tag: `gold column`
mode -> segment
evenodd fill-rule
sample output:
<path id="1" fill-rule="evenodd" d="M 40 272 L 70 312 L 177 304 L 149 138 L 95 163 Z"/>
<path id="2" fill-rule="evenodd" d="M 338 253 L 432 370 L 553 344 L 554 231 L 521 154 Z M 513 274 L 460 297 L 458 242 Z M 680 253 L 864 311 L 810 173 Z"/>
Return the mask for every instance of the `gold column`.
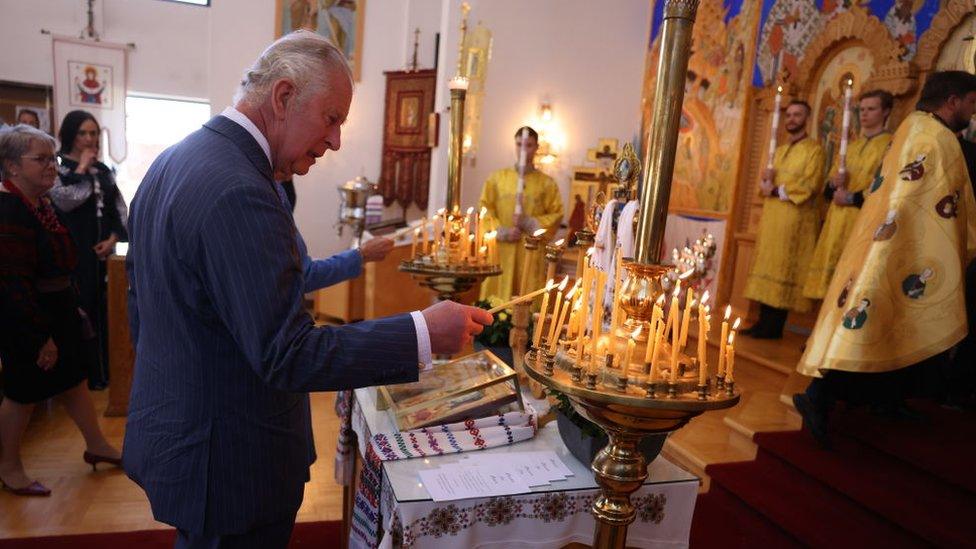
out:
<path id="1" fill-rule="evenodd" d="M 635 243 L 635 262 L 646 264 L 656 264 L 663 242 L 674 164 L 687 67 L 691 49 L 692 31 L 699 0 L 667 0 L 664 9 L 664 18 L 660 41 L 662 51 L 659 58 L 647 148 L 643 164 L 644 172 L 640 198 L 641 205 Z"/>
<path id="2" fill-rule="evenodd" d="M 460 212 L 461 192 L 462 156 L 464 112 L 466 89 L 451 88 L 451 111 L 448 171 L 448 182 L 446 206 L 448 215 Z"/>

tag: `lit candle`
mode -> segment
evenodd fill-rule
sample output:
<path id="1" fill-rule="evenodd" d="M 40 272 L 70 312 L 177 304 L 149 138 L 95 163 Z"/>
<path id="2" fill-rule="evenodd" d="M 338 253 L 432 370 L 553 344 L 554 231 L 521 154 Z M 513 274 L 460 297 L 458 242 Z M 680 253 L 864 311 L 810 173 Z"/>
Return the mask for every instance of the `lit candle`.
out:
<path id="1" fill-rule="evenodd" d="M 727 367 L 725 380 L 728 384 L 734 381 L 733 375 L 734 369 L 734 332 L 729 337 L 726 349 L 727 359 Z"/>
<path id="2" fill-rule="evenodd" d="M 707 373 L 707 339 L 710 326 L 709 322 L 708 309 L 700 304 L 698 313 L 699 317 L 698 357 L 699 369 L 699 385 L 706 385 L 708 376 Z M 703 297 L 702 301 L 706 300 Z"/>
<path id="3" fill-rule="evenodd" d="M 725 311 L 724 318 L 721 327 L 721 336 L 719 342 L 719 358 L 717 370 L 717 374 L 724 377 L 725 369 L 725 363 L 726 359 L 725 354 L 725 347 L 724 343 L 728 337 L 729 326 L 728 322 L 731 314 L 731 305 L 728 305 Z"/>
<path id="4" fill-rule="evenodd" d="M 554 282 L 551 278 L 546 285 L 546 291 L 544 295 L 540 312 L 539 319 L 536 324 L 533 336 L 533 346 L 539 349 L 542 333 L 542 327 L 548 307 L 548 303 L 551 289 Z"/>
<path id="5" fill-rule="evenodd" d="M 487 246 L 484 245 L 480 247 L 479 252 L 479 257 L 484 259 L 484 263 L 488 263 L 488 253 Z"/>
<path id="6" fill-rule="evenodd" d="M 579 311 L 581 306 L 582 298 L 578 296 L 575 301 L 571 312 L 567 329 L 567 339 L 571 339 L 577 335 L 579 327 Z M 576 285 L 578 291 L 582 279 L 577 279 Z"/>
<path id="7" fill-rule="evenodd" d="M 656 364 L 658 361 L 659 355 L 662 348 L 661 344 L 663 340 L 665 327 L 665 322 L 663 316 L 663 310 L 661 308 L 653 338 L 653 349 L 650 364 L 650 381 L 655 381 L 658 371 Z M 659 303 L 663 304 L 664 295 L 659 298 Z"/>
<path id="8" fill-rule="evenodd" d="M 578 361 L 582 362 L 583 356 L 583 344 L 588 312 L 588 308 L 591 288 L 591 280 L 590 257 L 593 252 L 592 246 L 584 255 L 582 278 L 583 282 L 580 290 L 581 304 L 578 316 L 578 321 L 579 331 L 577 343 L 577 353 Z"/>
<path id="9" fill-rule="evenodd" d="M 848 146 L 851 116 L 851 105 L 853 89 L 853 80 L 848 78 L 844 99 L 844 108 L 838 158 L 838 172 L 842 174 L 846 172 L 846 159 Z"/>
<path id="10" fill-rule="evenodd" d="M 579 281 L 576 282 L 566 296 L 562 310 L 559 312 L 559 316 L 553 324 L 549 337 L 549 350 L 550 354 L 554 354 L 556 350 L 559 332 L 573 303 L 572 299 L 579 286 Z"/>
<path id="11" fill-rule="evenodd" d="M 417 248 L 420 232 L 420 228 L 414 230 L 413 235 L 410 257 L 414 260 L 416 257 Z"/>
<path id="12" fill-rule="evenodd" d="M 647 364 L 651 363 L 655 357 L 654 352 L 654 344 L 655 346 L 654 335 L 658 329 L 658 323 L 662 321 L 663 311 L 660 306 L 663 302 L 664 297 L 662 294 L 655 303 L 653 307 L 652 316 L 648 329 L 647 348 L 645 354 L 644 363 Z"/>
<path id="13" fill-rule="evenodd" d="M 688 332 L 690 327 L 691 311 L 695 304 L 693 288 L 689 287 L 687 291 L 687 295 L 685 303 L 685 307 L 683 313 L 679 343 L 680 348 L 683 350 L 687 343 Z"/>
<path id="14" fill-rule="evenodd" d="M 514 211 L 514 215 L 519 216 L 523 215 L 523 202 L 525 179 L 525 175 L 527 167 L 527 142 L 529 138 L 528 127 L 523 127 L 520 136 L 519 142 L 520 146 L 518 166 L 518 174 L 515 199 Z"/>
<path id="15" fill-rule="evenodd" d="M 472 263 L 479 263 L 479 258 L 477 253 L 474 248 L 475 238 L 475 234 L 469 234 L 468 239 L 468 244 L 469 256 L 473 259 Z"/>
<path id="16" fill-rule="evenodd" d="M 593 302 L 592 344 L 596 344 L 602 332 L 602 325 L 604 313 L 603 301 L 604 293 L 607 277 L 607 272 L 595 270 L 596 280 L 595 294 Z"/>
<path id="17" fill-rule="evenodd" d="M 477 223 L 475 232 L 476 236 L 476 249 L 480 250 L 483 244 L 484 235 L 485 229 L 484 224 L 484 220 L 487 213 L 487 207 L 482 207 L 478 216 L 477 217 Z"/>
<path id="18" fill-rule="evenodd" d="M 774 108 L 772 116 L 772 121 L 767 166 L 768 169 L 773 169 L 775 152 L 777 145 L 777 135 L 779 125 L 783 86 L 778 86 L 774 102 Z"/>
<path id="19" fill-rule="evenodd" d="M 593 341 L 595 345 L 591 358 L 591 362 L 590 373 L 596 373 L 597 367 L 597 356 L 601 354 L 601 353 L 605 355 L 607 347 L 607 342 L 606 338 L 600 338 L 594 337 Z M 605 360 L 600 361 L 600 366 L 601 370 L 605 370 L 606 363 Z"/>
<path id="20" fill-rule="evenodd" d="M 428 254 L 428 248 L 427 244 L 428 240 L 427 221 L 427 217 L 423 216 L 421 220 L 421 225 L 420 230 L 422 241 L 421 247 L 423 256 Z"/>
<path id="21" fill-rule="evenodd" d="M 678 358 L 680 339 L 680 319 L 677 312 L 671 316 L 673 320 L 672 329 L 672 342 L 670 368 L 670 383 L 676 383 L 677 379 Z M 679 306 L 678 290 L 681 288 L 678 286 L 675 293 L 672 297 L 671 308 L 672 311 L 677 311 Z"/>
<path id="22" fill-rule="evenodd" d="M 560 312 L 563 299 L 563 292 L 568 284 L 568 274 L 557 288 L 555 305 L 552 311 L 552 321 L 547 334 L 550 341 L 553 339 L 557 329 L 556 324 L 557 319 Z"/>
<path id="23" fill-rule="evenodd" d="M 623 360 L 621 363 L 621 371 L 622 375 L 627 375 L 628 371 L 633 355 L 634 350 L 636 347 L 636 338 L 639 334 L 641 328 L 638 328 L 629 336 L 626 349 Z"/>
<path id="24" fill-rule="evenodd" d="M 467 91 L 469 83 L 468 79 L 462 76 L 458 75 L 453 78 L 449 81 L 449 90 L 460 90 Z"/>

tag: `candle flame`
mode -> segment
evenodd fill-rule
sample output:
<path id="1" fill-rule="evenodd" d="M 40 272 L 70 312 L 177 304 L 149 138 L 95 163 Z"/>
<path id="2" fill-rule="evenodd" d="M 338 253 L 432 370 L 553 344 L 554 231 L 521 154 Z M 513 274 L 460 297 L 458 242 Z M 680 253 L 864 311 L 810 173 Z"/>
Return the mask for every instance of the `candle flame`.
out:
<path id="1" fill-rule="evenodd" d="M 481 207 L 480 212 L 480 217 L 484 218 L 487 214 L 487 208 L 485 207 Z"/>
<path id="2" fill-rule="evenodd" d="M 444 215 L 444 214 L 446 211 L 446 209 L 444 208 L 440 208 L 437 212 L 436 211 L 437 215 Z"/>
<path id="3" fill-rule="evenodd" d="M 635 331 L 630 334 L 630 339 L 633 340 L 637 338 L 642 330 L 643 326 L 638 326 L 638 327 Z"/>
<path id="4" fill-rule="evenodd" d="M 537 237 L 536 238 L 540 237 L 546 233 L 546 229 L 542 228 L 540 228 L 533 233 L 533 237 Z"/>
<path id="5" fill-rule="evenodd" d="M 566 294 L 566 298 L 564 298 L 568 301 L 571 300 L 577 291 L 579 287 L 579 282 L 577 279 L 577 282 L 571 287 L 570 291 Z"/>
<path id="6" fill-rule="evenodd" d="M 679 279 L 676 284 L 673 294 L 676 298 L 681 292 L 681 280 Z"/>
<path id="7" fill-rule="evenodd" d="M 705 306 L 710 296 L 709 292 L 707 289 L 703 294 L 701 298 L 700 304 L 701 306 Z"/>
<path id="8" fill-rule="evenodd" d="M 847 83 L 849 87 L 853 87 L 853 79 L 851 78 L 849 78 L 847 82 Z"/>
<path id="9" fill-rule="evenodd" d="M 560 239 L 555 242 L 554 243 L 555 246 L 559 247 L 563 246 L 563 245 L 565 241 L 564 239 Z"/>
<path id="10" fill-rule="evenodd" d="M 728 305 L 725 312 L 724 316 L 724 320 L 727 321 L 729 320 L 731 312 L 731 305 Z"/>
<path id="11" fill-rule="evenodd" d="M 475 236 L 474 234 L 470 234 L 469 237 L 469 242 L 474 242 L 475 238 Z"/>
<path id="12" fill-rule="evenodd" d="M 656 305 L 659 306 L 663 306 L 665 298 L 665 295 L 663 294 L 662 293 L 656 301 Z"/>
<path id="13" fill-rule="evenodd" d="M 777 94 L 781 94 L 783 90 L 783 88 L 781 85 L 777 87 Z"/>
<path id="14" fill-rule="evenodd" d="M 550 289 L 555 286 L 554 281 L 554 279 L 550 278 L 547 282 L 545 287 L 546 287 L 547 290 Z"/>
<path id="15" fill-rule="evenodd" d="M 420 228 L 418 228 L 414 230 L 415 235 L 419 236 L 421 232 Z"/>
<path id="16" fill-rule="evenodd" d="M 694 274 L 694 269 L 692 268 L 679 275 L 679 279 L 683 280 L 688 278 L 692 275 Z"/>
<path id="17" fill-rule="evenodd" d="M 731 346 L 733 345 L 735 334 L 735 332 L 733 332 L 729 334 L 728 341 L 728 345 Z"/>
<path id="18" fill-rule="evenodd" d="M 469 207 L 466 212 L 467 215 L 472 215 L 474 211 L 474 207 Z"/>
<path id="19" fill-rule="evenodd" d="M 588 257 L 592 256 L 595 251 L 595 247 L 590 247 L 585 254 Z"/>
<path id="20" fill-rule="evenodd" d="M 566 275 L 562 282 L 559 285 L 557 290 L 561 292 L 564 291 L 569 279 L 569 275 Z"/>
<path id="21" fill-rule="evenodd" d="M 740 324 L 741 320 L 741 318 L 737 317 L 732 327 L 733 330 L 737 330 Z"/>

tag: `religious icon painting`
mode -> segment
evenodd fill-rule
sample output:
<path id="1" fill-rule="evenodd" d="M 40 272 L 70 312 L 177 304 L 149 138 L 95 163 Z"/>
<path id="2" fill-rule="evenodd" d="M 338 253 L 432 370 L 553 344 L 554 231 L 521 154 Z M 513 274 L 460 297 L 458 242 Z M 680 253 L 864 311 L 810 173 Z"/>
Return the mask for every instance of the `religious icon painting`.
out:
<path id="1" fill-rule="evenodd" d="M 927 267 L 919 273 L 913 273 L 906 277 L 902 282 L 902 290 L 905 296 L 911 299 L 920 299 L 923 295 L 925 291 L 927 282 L 935 275 L 933 269 Z"/>
<path id="2" fill-rule="evenodd" d="M 845 313 L 843 317 L 842 324 L 845 328 L 852 330 L 857 330 L 862 328 L 868 319 L 867 310 L 871 304 L 870 300 L 863 297 L 857 307 L 852 308 Z"/>
<path id="3" fill-rule="evenodd" d="M 895 220 L 897 215 L 897 210 L 890 210 L 887 214 L 885 222 L 878 227 L 875 232 L 873 238 L 874 241 L 886 241 L 892 238 L 897 229 L 897 224 Z"/>
<path id="4" fill-rule="evenodd" d="M 915 161 L 908 164 L 900 170 L 899 174 L 902 180 L 909 181 L 919 181 L 924 175 L 925 171 L 924 167 L 925 155 L 918 155 Z"/>
<path id="5" fill-rule="evenodd" d="M 951 219 L 957 217 L 958 207 L 958 202 L 960 198 L 960 194 L 959 191 L 954 191 L 954 193 L 943 197 L 935 206 L 936 213 L 941 217 L 947 219 Z"/>
<path id="6" fill-rule="evenodd" d="M 847 279 L 847 281 L 843 287 L 837 299 L 837 308 L 843 308 L 847 302 L 851 287 L 853 283 L 853 277 Z"/>
<path id="7" fill-rule="evenodd" d="M 98 108 L 112 108 L 112 84 L 113 74 L 111 66 L 75 61 L 68 61 L 68 73 L 72 88 L 70 96 L 70 104 L 77 107 Z"/>

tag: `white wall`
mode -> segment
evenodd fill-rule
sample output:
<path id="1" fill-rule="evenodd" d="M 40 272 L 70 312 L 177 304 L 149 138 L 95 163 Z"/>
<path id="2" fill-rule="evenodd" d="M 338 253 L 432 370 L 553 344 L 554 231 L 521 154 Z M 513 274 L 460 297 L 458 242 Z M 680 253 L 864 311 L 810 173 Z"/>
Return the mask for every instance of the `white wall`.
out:
<path id="1" fill-rule="evenodd" d="M 207 8 L 155 0 L 99 0 L 95 3 L 96 27 L 104 41 L 125 43 L 133 42 L 137 47 L 129 53 L 129 89 L 133 91 L 198 98 L 208 98 L 207 58 L 209 50 L 209 12 Z M 0 79 L 21 82 L 51 85 L 53 81 L 51 37 L 39 33 L 42 28 L 57 34 L 77 36 L 87 23 L 85 3 L 79 0 L 0 0 L 0 51 L 4 52 L 0 68 Z"/>
<path id="2" fill-rule="evenodd" d="M 622 0 L 610 3 L 576 0 L 471 0 L 470 26 L 480 21 L 494 32 L 493 56 L 488 71 L 480 150 L 475 166 L 465 165 L 461 202 L 466 206 L 476 203 L 482 182 L 493 169 L 512 163 L 512 131 L 535 116 L 541 99 L 548 97 L 568 138 L 556 180 L 568 190 L 568 172 L 602 136 L 629 140 L 638 130 L 640 91 L 649 21 L 650 0 Z M 297 222 L 314 255 L 323 256 L 343 249 L 350 242 L 348 233 L 340 240 L 333 227 L 339 206 L 335 186 L 362 173 L 374 181 L 379 175 L 383 125 L 384 71 L 404 69 L 412 51 L 413 29 L 421 28 L 420 66 L 427 69 L 434 64 L 434 34 L 441 32 L 436 108 L 442 113 L 440 148 L 435 149 L 431 177 L 431 207 L 436 210 L 444 203 L 449 101 L 446 82 L 455 72 L 461 0 L 366 0 L 362 78 L 357 84 L 349 119 L 343 130 L 341 152 L 328 152 L 306 176 L 295 179 L 298 195 Z M 228 105 L 242 72 L 274 38 L 274 0 L 213 0 L 210 9 L 157 0 L 97 0 L 99 28 L 104 40 L 137 43 L 131 55 L 129 85 L 131 91 L 208 99 L 215 114 Z M 0 68 L 0 79 L 45 84 L 52 82 L 50 37 L 39 34 L 40 28 L 75 36 L 85 24 L 84 4 L 79 0 L 0 0 L 0 50 L 5 52 Z M 407 219 L 421 214 L 412 206 Z"/>

